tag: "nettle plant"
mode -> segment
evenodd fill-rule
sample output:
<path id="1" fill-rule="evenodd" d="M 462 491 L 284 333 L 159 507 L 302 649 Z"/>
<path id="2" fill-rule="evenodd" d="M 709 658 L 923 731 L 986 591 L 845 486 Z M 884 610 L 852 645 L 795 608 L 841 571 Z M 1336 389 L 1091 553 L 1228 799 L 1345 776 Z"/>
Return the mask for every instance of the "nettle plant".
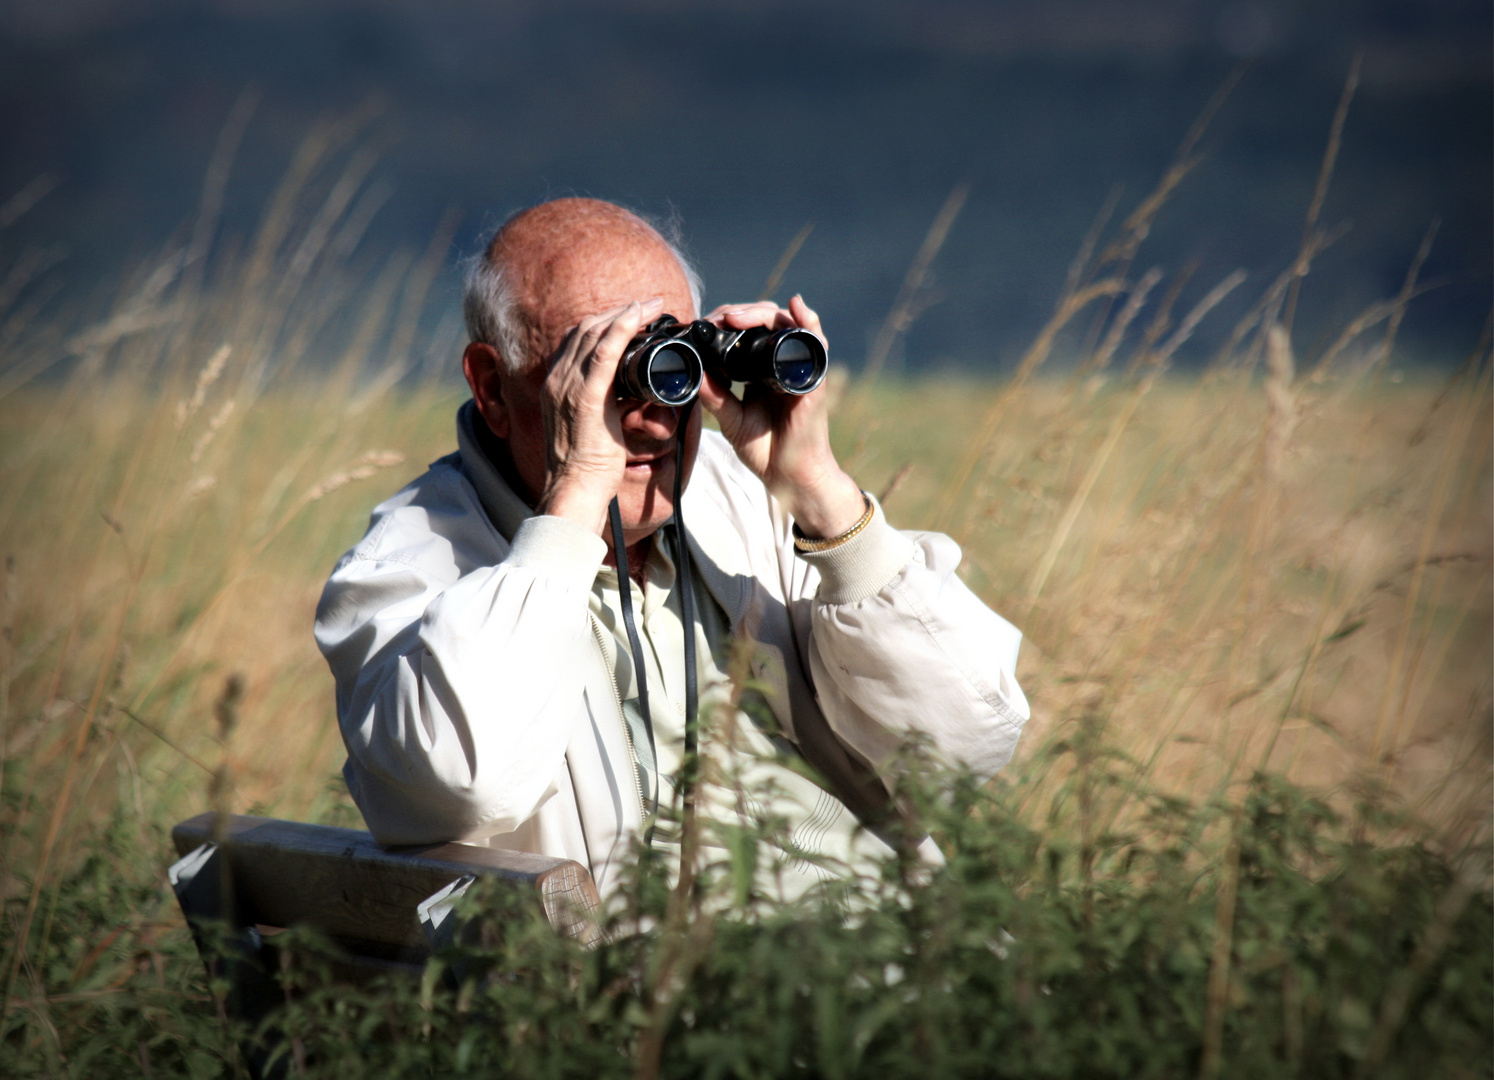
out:
<path id="1" fill-rule="evenodd" d="M 790 904 L 774 901 L 751 864 L 777 851 L 771 820 L 693 850 L 687 817 L 684 871 L 674 874 L 669 858 L 642 848 L 590 946 L 557 935 L 527 899 L 498 887 L 471 892 L 461 904 L 464 932 L 431 960 L 422 979 L 352 989 L 329 980 L 326 944 L 291 936 L 279 975 L 286 1002 L 261 1031 L 233 1034 L 277 1047 L 294 1075 L 714 1076 L 1379 1076 L 1488 1075 L 1491 1064 L 1490 1000 L 1494 1000 L 1494 937 L 1485 862 L 1451 859 L 1420 840 L 1368 789 L 1340 809 L 1269 775 L 1256 775 L 1232 796 L 1196 805 L 1135 789 L 1129 762 L 1082 731 L 1031 759 L 1046 779 L 989 786 L 919 767 L 921 756 L 909 754 L 900 795 L 938 840 L 948 862 L 934 870 L 910 854 Z M 1043 829 L 1030 826 L 1034 798 L 1047 803 Z"/>

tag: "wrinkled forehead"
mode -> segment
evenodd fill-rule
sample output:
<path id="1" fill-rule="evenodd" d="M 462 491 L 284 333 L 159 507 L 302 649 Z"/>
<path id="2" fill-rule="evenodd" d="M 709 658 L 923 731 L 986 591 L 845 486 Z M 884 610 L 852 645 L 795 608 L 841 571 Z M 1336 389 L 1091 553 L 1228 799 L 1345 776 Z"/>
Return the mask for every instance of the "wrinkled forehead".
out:
<path id="1" fill-rule="evenodd" d="M 600 314 L 632 302 L 663 296 L 666 311 L 683 320 L 695 317 L 688 279 L 673 251 L 646 223 L 616 208 L 609 213 L 579 212 L 526 215 L 509 224 L 495 241 L 493 257 L 504 261 L 530 346 L 542 357 L 553 351 L 571 328 L 588 316 Z"/>

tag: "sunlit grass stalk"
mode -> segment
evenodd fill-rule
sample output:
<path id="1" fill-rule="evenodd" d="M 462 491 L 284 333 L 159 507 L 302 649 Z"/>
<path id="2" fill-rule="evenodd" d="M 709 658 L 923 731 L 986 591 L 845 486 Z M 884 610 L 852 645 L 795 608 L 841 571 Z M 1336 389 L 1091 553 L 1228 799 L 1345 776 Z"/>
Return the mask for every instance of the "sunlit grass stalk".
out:
<path id="1" fill-rule="evenodd" d="M 200 629 L 237 586 L 251 566 L 305 508 L 348 483 L 368 478 L 379 469 L 403 460 L 402 456 L 389 451 L 390 457 L 374 456 L 361 463 L 355 462 L 350 469 L 334 472 L 309 489 L 281 515 L 276 524 L 258 538 L 240 558 L 205 604 L 178 636 L 176 645 L 156 673 L 137 694 L 131 706 L 132 710 L 139 711 L 144 707 L 159 680 L 172 671 L 177 659 L 193 641 Z"/>
<path id="2" fill-rule="evenodd" d="M 946 485 L 933 514 L 933 528 L 945 527 L 976 466 L 985 455 L 1007 411 L 1034 371 L 1047 359 L 1057 335 L 1076 313 L 1099 297 L 1113 295 L 1123 290 L 1124 284 L 1120 279 L 1110 278 L 1083 287 L 1070 296 L 1044 327 L 1022 358 L 1009 382 L 999 394 L 973 434 L 969 450 Z"/>
<path id="3" fill-rule="evenodd" d="M 1354 56 L 1330 126 L 1330 130 L 1313 195 L 1307 211 L 1299 253 L 1299 263 L 1310 259 L 1309 252 L 1342 144 L 1342 136 L 1352 101 L 1358 86 L 1363 58 L 1362 51 Z M 1302 277 L 1298 275 L 1293 278 L 1281 322 L 1289 334 L 1293 326 Z"/>
<path id="4" fill-rule="evenodd" d="M 55 798 L 42 841 L 25 909 L 12 942 L 12 951 L 3 998 L 0 1002 L 0 1025 L 8 1018 L 16 981 L 25 958 L 32 925 L 42 891 L 45 886 L 64 817 L 69 809 L 83 754 L 118 655 L 125 625 L 138 592 L 144 567 L 143 561 L 135 567 L 121 601 L 88 704 L 77 727 L 61 786 Z M 114 531 L 123 537 L 123 530 L 117 524 L 117 516 L 133 486 L 145 456 L 146 440 L 141 439 L 136 445 L 114 504 L 115 513 L 104 517 Z M 111 536 L 106 532 L 101 536 L 85 581 L 93 578 Z M 81 606 L 75 620 L 81 616 Z"/>
<path id="5" fill-rule="evenodd" d="M 1089 256 L 1119 196 L 1119 187 L 1113 191 L 1084 240 L 1069 272 L 1054 311 L 1061 310 L 1080 286 L 1107 268 L 1113 276 L 1124 279 L 1129 275 L 1134 258 L 1150 232 L 1157 215 L 1175 190 L 1200 161 L 1194 153 L 1211 123 L 1247 70 L 1248 64 L 1240 63 L 1229 73 L 1198 115 L 1153 189 L 1121 224 L 1117 234 L 1091 263 Z M 1079 353 L 1080 360 L 1075 381 L 1092 367 L 1100 367 L 1092 353 L 1093 345 L 1109 318 L 1114 300 L 1113 294 L 1102 299 L 1093 316 L 1090 327 Z"/>
<path id="6" fill-rule="evenodd" d="M 1217 889 L 1212 951 L 1210 958 L 1201 1056 L 1198 1074 L 1200 1080 L 1211 1080 L 1218 1075 L 1222 1063 L 1224 1022 L 1228 1004 L 1240 859 L 1239 820 L 1237 811 L 1231 829 L 1231 836 L 1225 851 L 1224 862 Z"/>
<path id="7" fill-rule="evenodd" d="M 967 181 L 955 185 L 936 215 L 907 273 L 892 307 L 869 351 L 861 374 L 860 383 L 863 390 L 874 383 L 891 353 L 896 342 L 906 331 L 918 314 L 925 279 L 968 197 L 971 187 Z"/>
<path id="8" fill-rule="evenodd" d="M 6 554 L 0 565 L 0 796 L 4 791 L 5 768 L 7 763 L 10 727 L 10 697 L 15 658 L 13 620 L 13 581 L 15 570 L 14 555 Z"/>
<path id="9" fill-rule="evenodd" d="M 1151 389 L 1159 374 L 1156 369 L 1139 379 L 1127 397 L 1113 422 L 1104 442 L 1092 459 L 1085 475 L 1070 501 L 1027 587 L 1028 614 L 1036 604 L 1044 586 L 1079 514 L 1143 398 Z"/>
<path id="10" fill-rule="evenodd" d="M 799 230 L 786 246 L 778 261 L 766 277 L 762 290 L 757 297 L 758 301 L 765 301 L 773 298 L 784 277 L 816 225 L 813 221 L 809 221 Z"/>
<path id="11" fill-rule="evenodd" d="M 1460 840 L 1471 843 L 1480 837 L 1487 837 L 1490 830 L 1486 812 L 1490 781 L 1484 766 L 1487 760 L 1487 735 L 1471 725 L 1456 742 L 1449 759 L 1458 766 L 1447 770 L 1412 804 L 1412 811 L 1418 820 L 1435 824 L 1438 836 L 1456 843 Z M 1476 599 L 1487 592 L 1494 577 L 1487 570 L 1465 595 L 1444 636 L 1426 669 L 1427 694 L 1442 671 L 1449 651 L 1465 628 L 1467 619 Z M 1458 803 L 1447 817 L 1436 818 L 1429 811 L 1459 782 L 1473 789 L 1471 793 L 1455 791 Z"/>
<path id="12" fill-rule="evenodd" d="M 1419 709 L 1410 709 L 1410 699 L 1419 675 L 1423 677 L 1423 686 L 1438 677 L 1445 654 L 1445 646 L 1455 637 L 1455 630 L 1444 636 L 1443 648 L 1436 653 L 1432 663 L 1423 670 L 1422 659 L 1435 633 L 1436 614 L 1443 606 L 1444 589 L 1450 577 L 1450 561 L 1463 553 L 1452 552 L 1439 561 L 1432 593 L 1425 607 L 1420 635 L 1410 660 L 1396 719 L 1396 734 L 1393 755 L 1398 759 L 1414 728 Z M 1465 482 L 1446 534 L 1460 538 L 1469 524 L 1475 494 L 1479 487 L 1481 472 L 1475 461 L 1465 463 Z M 1475 428 L 1487 428 L 1489 417 L 1479 410 L 1476 417 L 1479 422 Z M 1489 439 L 1469 437 L 1466 442 L 1471 446 L 1487 445 Z M 1467 614 L 1467 599 L 1460 608 L 1455 627 Z M 1478 399 L 1479 387 L 1475 386 L 1474 401 Z M 1487 429 L 1481 435 L 1488 436 Z"/>
<path id="13" fill-rule="evenodd" d="M 1416 620 L 1417 605 L 1431 548 L 1438 535 L 1452 480 L 1468 433 L 1483 404 L 1483 388 L 1487 381 L 1486 377 L 1481 377 L 1461 414 L 1456 418 L 1446 441 L 1425 516 L 1394 646 L 1387 672 L 1372 744 L 1372 757 L 1389 771 L 1394 770 L 1394 760 L 1383 758 L 1388 734 L 1393 747 L 1399 740 L 1399 733 L 1391 731 L 1392 716 L 1403 678 L 1409 678 L 1409 674 L 1403 672 L 1409 640 Z M 1396 718 L 1396 727 L 1404 713 L 1403 708 Z"/>
<path id="14" fill-rule="evenodd" d="M 121 604 L 88 706 L 76 729 L 69 760 L 60 788 L 52 804 L 52 810 L 41 845 L 26 906 L 13 939 L 11 961 L 6 981 L 3 1005 L 0 1009 L 0 1025 L 9 1015 L 15 983 L 25 957 L 30 932 L 42 891 L 45 885 L 64 816 L 70 805 L 84 750 L 106 688 L 107 682 L 136 590 L 132 587 Z"/>

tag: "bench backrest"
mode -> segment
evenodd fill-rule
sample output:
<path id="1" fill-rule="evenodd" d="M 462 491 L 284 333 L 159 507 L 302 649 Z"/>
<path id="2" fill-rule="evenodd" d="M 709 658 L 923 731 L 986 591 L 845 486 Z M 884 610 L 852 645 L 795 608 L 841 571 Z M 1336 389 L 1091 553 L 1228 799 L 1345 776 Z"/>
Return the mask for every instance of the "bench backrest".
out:
<path id="1" fill-rule="evenodd" d="M 416 909 L 423 901 L 464 876 L 501 879 L 533 891 L 553 926 L 562 932 L 576 934 L 599 907 L 597 890 L 586 868 L 571 860 L 457 843 L 390 849 L 376 843 L 369 832 L 242 815 L 202 814 L 176 825 L 171 836 L 179 855 L 183 856 L 212 843 L 227 857 L 231 876 L 234 911 L 187 913 L 277 927 L 309 926 L 345 942 L 367 942 L 370 946 L 421 951 L 429 947 Z"/>
<path id="2" fill-rule="evenodd" d="M 279 1080 L 289 1074 L 288 1044 L 271 1016 L 285 995 L 273 976 L 279 965 L 273 930 L 304 925 L 334 940 L 336 956 L 328 959 L 328 970 L 339 980 L 360 981 L 374 974 L 402 971 L 415 976 L 423 970 L 434 945 L 454 935 L 448 899 L 477 879 L 499 879 L 532 894 L 555 930 L 589 941 L 594 932 L 599 897 L 589 871 L 574 861 L 455 843 L 398 849 L 380 846 L 368 832 L 248 816 L 205 813 L 175 826 L 171 836 L 180 858 L 168 874 L 211 977 L 226 982 L 225 1011 L 257 1033 L 241 1046 L 253 1080 Z"/>

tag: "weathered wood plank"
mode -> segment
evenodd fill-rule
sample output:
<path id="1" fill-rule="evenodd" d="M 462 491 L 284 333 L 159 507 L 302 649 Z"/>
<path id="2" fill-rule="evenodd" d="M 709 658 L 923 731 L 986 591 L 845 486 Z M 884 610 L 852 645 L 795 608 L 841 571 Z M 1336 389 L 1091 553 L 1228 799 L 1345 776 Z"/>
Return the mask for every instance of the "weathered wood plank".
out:
<path id="1" fill-rule="evenodd" d="M 583 933 L 587 917 L 600 907 L 595 887 L 586 868 L 570 860 L 454 843 L 408 848 L 384 848 L 368 832 L 232 814 L 219 825 L 218 815 L 206 812 L 176 826 L 172 834 L 175 847 L 182 856 L 204 843 L 218 842 L 228 856 L 237 919 L 274 926 L 308 925 L 336 937 L 401 948 L 426 948 L 416 909 L 423 900 L 463 875 L 505 880 L 536 894 L 549 920 L 560 932 Z"/>

